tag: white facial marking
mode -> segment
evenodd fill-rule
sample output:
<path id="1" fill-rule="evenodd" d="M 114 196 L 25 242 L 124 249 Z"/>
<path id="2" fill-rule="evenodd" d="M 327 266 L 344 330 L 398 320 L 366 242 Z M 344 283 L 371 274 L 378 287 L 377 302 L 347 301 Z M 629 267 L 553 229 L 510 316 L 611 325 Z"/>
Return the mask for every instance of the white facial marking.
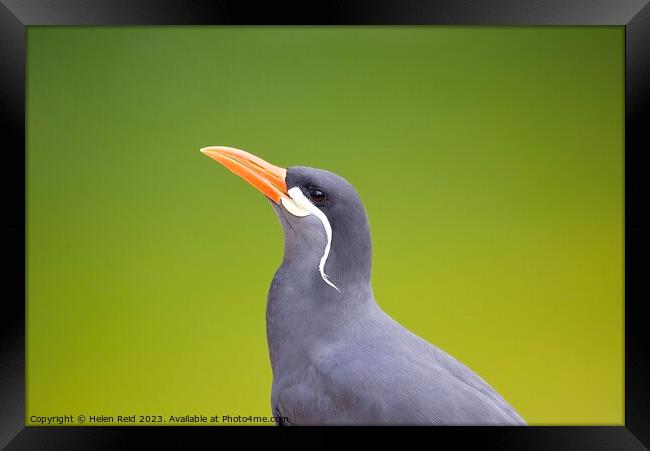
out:
<path id="1" fill-rule="evenodd" d="M 318 218 L 322 223 L 326 233 L 327 241 L 323 256 L 321 258 L 318 269 L 323 280 L 328 284 L 340 292 L 340 289 L 330 281 L 324 271 L 324 267 L 330 252 L 332 237 L 332 230 L 329 221 L 324 213 L 307 199 L 298 187 L 292 187 L 288 192 L 295 203 L 302 209 L 306 210 L 308 214 L 312 214 Z"/>
<path id="2" fill-rule="evenodd" d="M 289 197 L 283 195 L 281 199 L 282 204 L 285 209 L 290 213 L 295 216 L 299 217 L 303 217 L 307 216 L 311 213 L 297 204 L 294 200 Z"/>

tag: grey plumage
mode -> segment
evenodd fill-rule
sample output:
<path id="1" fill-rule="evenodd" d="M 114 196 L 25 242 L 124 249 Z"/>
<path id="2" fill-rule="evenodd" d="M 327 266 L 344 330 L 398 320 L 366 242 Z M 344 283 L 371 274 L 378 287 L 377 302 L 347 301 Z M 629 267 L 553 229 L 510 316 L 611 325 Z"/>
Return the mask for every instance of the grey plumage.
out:
<path id="1" fill-rule="evenodd" d="M 475 373 L 452 357 L 407 330 L 381 310 L 375 301 L 370 281 L 372 252 L 368 220 L 360 199 L 353 187 L 341 177 L 327 171 L 302 167 L 292 167 L 287 170 L 286 183 L 288 188 L 297 187 L 306 195 L 315 187 L 327 193 L 327 201 L 318 207 L 328 219 L 332 229 L 331 251 L 323 269 L 340 291 L 325 283 L 317 268 L 327 241 L 324 225 L 313 215 L 298 217 L 287 212 L 281 205 L 273 204 L 284 230 L 285 238 L 284 258 L 272 281 L 267 301 L 267 335 L 273 374 L 272 413 L 288 418 L 288 423 L 298 425 L 333 424 L 393 424 L 520 425 L 526 423 L 503 398 Z"/>

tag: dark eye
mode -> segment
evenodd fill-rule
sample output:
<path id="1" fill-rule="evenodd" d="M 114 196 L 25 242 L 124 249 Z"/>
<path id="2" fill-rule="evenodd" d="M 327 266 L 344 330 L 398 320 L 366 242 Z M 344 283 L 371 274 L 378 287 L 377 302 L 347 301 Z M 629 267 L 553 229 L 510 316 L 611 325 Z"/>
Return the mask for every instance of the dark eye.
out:
<path id="1" fill-rule="evenodd" d="M 325 192 L 319 189 L 310 189 L 308 193 L 311 200 L 316 204 L 320 204 L 324 203 L 327 199 L 327 196 Z"/>

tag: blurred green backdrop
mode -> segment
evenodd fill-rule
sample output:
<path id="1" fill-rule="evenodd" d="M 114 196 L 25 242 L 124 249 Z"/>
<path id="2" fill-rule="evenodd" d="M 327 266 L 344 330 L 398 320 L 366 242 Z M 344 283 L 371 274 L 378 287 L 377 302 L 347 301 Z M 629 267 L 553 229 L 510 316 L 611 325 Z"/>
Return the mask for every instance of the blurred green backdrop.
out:
<path id="1" fill-rule="evenodd" d="M 243 148 L 281 166 L 304 165 L 325 168 L 343 175 L 358 188 L 369 214 L 374 244 L 373 279 L 379 305 L 403 324 L 473 368 L 509 400 L 530 424 L 623 424 L 623 207 L 624 31 L 622 27 L 502 27 L 480 28 L 446 27 L 138 27 L 96 28 L 28 27 L 27 117 L 28 272 L 27 423 L 31 415 L 126 415 L 269 415 L 271 374 L 265 337 L 265 295 L 282 253 L 281 227 L 264 197 L 198 150 L 205 145 L 226 145 Z"/>

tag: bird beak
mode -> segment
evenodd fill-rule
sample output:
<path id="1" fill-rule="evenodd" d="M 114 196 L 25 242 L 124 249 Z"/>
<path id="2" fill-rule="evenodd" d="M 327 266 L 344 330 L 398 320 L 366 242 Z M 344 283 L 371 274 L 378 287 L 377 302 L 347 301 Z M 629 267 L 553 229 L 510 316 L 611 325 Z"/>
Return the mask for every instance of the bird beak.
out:
<path id="1" fill-rule="evenodd" d="M 281 200 L 289 196 L 285 180 L 287 171 L 286 169 L 273 165 L 258 157 L 247 152 L 235 148 L 219 146 L 201 148 L 201 152 L 220 163 L 232 172 L 241 177 L 277 204 L 280 204 Z"/>

